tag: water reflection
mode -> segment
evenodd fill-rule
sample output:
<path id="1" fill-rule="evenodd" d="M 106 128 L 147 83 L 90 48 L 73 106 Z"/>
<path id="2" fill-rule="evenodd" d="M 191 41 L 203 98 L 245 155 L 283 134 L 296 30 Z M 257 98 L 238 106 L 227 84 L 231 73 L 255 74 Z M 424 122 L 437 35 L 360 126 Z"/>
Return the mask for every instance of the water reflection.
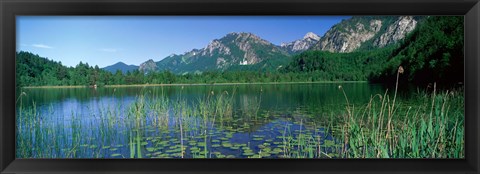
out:
<path id="1" fill-rule="evenodd" d="M 334 138 L 329 130 L 325 130 L 322 124 L 328 121 L 325 117 L 331 113 L 338 113 L 345 108 L 345 98 L 337 87 L 342 84 L 352 104 L 366 103 L 373 94 L 383 94 L 385 89 L 381 86 L 364 83 L 350 83 L 340 84 L 332 83 L 322 84 L 309 84 L 242 85 L 139 87 L 107 88 L 23 89 L 26 94 L 17 105 L 18 135 L 21 143 L 37 148 L 26 154 L 16 152 L 19 158 L 39 157 L 56 158 L 166 158 L 170 157 L 181 158 L 221 158 L 225 157 L 240 158 L 265 157 L 269 158 L 284 157 L 324 157 L 338 150 Z M 38 152 L 40 148 L 44 148 L 52 143 L 56 144 L 52 151 L 48 153 Z M 39 117 L 42 123 L 29 121 L 33 115 Z M 17 151 L 23 152 L 23 148 Z"/>

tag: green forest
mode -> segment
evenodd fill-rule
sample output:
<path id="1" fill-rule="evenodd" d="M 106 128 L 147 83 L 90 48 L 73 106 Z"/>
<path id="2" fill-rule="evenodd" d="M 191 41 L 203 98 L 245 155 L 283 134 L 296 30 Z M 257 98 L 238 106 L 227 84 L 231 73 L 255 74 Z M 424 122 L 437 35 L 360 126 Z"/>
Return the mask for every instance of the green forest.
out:
<path id="1" fill-rule="evenodd" d="M 120 70 L 115 73 L 108 72 L 98 67 L 81 62 L 74 67 L 65 67 L 62 63 L 47 59 L 33 53 L 21 51 L 16 53 L 16 87 L 35 86 L 91 86 L 143 84 L 205 83 L 219 83 L 282 82 L 344 81 L 368 81 L 376 83 L 390 83 L 395 81 L 398 67 L 402 66 L 405 71 L 400 80 L 415 83 L 436 83 L 448 85 L 463 82 L 464 48 L 464 26 L 462 17 L 437 17 L 433 16 L 424 19 L 425 21 L 398 43 L 383 48 L 371 49 L 362 49 L 349 53 L 334 53 L 311 50 L 291 57 L 289 62 L 274 71 L 237 70 L 204 72 L 200 74 L 186 74 L 180 75 L 167 71 L 150 72 L 146 73 L 137 70 L 123 74 Z"/>

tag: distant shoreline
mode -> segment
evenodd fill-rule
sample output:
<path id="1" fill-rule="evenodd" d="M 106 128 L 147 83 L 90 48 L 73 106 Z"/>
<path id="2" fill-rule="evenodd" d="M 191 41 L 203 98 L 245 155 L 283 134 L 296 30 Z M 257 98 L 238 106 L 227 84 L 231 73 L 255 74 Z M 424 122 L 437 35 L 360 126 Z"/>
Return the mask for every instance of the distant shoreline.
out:
<path id="1" fill-rule="evenodd" d="M 88 86 L 24 86 L 26 87 L 21 87 L 24 88 L 88 88 Z"/>
<path id="2" fill-rule="evenodd" d="M 121 85 L 107 85 L 97 88 L 104 88 L 123 87 L 145 87 L 166 86 L 207 86 L 212 85 L 210 86 L 231 85 L 254 85 L 275 84 L 304 84 L 325 83 L 366 83 L 369 81 L 318 81 L 316 82 L 265 82 L 243 83 L 188 83 L 180 84 L 182 83 L 170 84 L 143 84 Z M 89 86 L 28 86 L 23 88 L 31 89 L 34 88 L 93 88 Z"/>

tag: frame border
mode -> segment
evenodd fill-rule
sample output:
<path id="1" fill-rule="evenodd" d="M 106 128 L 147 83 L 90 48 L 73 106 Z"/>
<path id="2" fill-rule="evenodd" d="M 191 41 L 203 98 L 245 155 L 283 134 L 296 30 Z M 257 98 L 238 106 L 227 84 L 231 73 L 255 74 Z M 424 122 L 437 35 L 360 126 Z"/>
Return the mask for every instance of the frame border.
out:
<path id="1" fill-rule="evenodd" d="M 195 0 L 89 0 L 0 0 L 0 143 L 0 173 L 185 173 L 316 173 L 320 172 L 331 173 L 464 173 L 472 174 L 479 173 L 480 160 L 479 127 L 479 88 L 480 48 L 480 5 L 479 0 L 327 0 L 228 0 L 205 0 L 201 1 Z M 337 160 L 319 159 L 203 159 L 15 159 L 15 65 L 16 29 L 15 19 L 16 15 L 162 15 L 463 15 L 465 22 L 465 90 L 465 118 L 465 159 L 341 159 Z"/>

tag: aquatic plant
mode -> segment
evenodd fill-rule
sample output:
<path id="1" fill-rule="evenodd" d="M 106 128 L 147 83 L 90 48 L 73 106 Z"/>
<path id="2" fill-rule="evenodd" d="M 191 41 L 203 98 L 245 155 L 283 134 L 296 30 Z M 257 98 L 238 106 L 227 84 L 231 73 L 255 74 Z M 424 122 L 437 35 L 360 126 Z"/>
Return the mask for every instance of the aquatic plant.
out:
<path id="1" fill-rule="evenodd" d="M 16 157 L 21 158 L 233 158 L 412 158 L 464 158 L 464 113 L 463 88 L 438 92 L 435 84 L 428 90 L 420 92 L 407 100 L 397 100 L 398 81 L 394 93 L 374 94 L 366 103 L 360 103 L 349 98 L 348 93 L 349 88 L 345 86 L 338 86 L 339 94 L 346 100 L 338 110 L 330 110 L 318 117 L 319 112 L 309 113 L 297 111 L 259 111 L 263 89 L 259 90 L 259 95 L 244 103 L 236 103 L 235 89 L 217 91 L 211 90 L 196 100 L 185 99 L 182 89 L 175 100 L 167 98 L 163 90 L 145 89 L 138 93 L 133 101 L 125 104 L 112 101 L 112 105 L 99 105 L 85 110 L 93 116 L 88 119 L 83 118 L 79 112 L 74 110 L 60 118 L 47 116 L 56 114 L 52 106 L 49 112 L 39 111 L 35 102 L 28 107 L 22 105 L 24 95 L 19 95 L 17 109 L 17 145 Z M 238 142 L 238 137 L 248 135 L 247 141 Z M 399 67 L 398 75 L 402 74 Z"/>

